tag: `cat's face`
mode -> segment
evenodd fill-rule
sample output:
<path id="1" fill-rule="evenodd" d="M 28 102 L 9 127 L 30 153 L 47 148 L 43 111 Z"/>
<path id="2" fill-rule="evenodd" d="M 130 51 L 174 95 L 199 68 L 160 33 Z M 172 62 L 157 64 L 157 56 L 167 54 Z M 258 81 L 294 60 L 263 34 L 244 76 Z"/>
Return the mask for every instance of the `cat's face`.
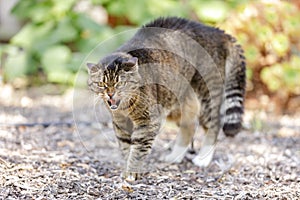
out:
<path id="1" fill-rule="evenodd" d="M 129 103 L 129 101 L 136 92 L 139 87 L 140 77 L 138 71 L 138 63 L 137 65 L 138 58 L 127 55 L 116 55 L 112 55 L 103 59 L 97 64 L 87 63 L 89 74 L 88 85 L 91 90 L 102 97 L 102 98 L 111 110 L 116 110 L 123 104 L 125 105 Z"/>

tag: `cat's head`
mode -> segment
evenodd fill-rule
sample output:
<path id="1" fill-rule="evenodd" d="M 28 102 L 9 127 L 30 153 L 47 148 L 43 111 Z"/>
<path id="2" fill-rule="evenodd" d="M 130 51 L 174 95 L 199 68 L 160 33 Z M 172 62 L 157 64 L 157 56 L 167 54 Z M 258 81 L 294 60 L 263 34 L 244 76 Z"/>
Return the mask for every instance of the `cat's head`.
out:
<path id="1" fill-rule="evenodd" d="M 140 76 L 138 72 L 138 59 L 128 54 L 122 53 L 116 53 L 108 56 L 104 58 L 97 64 L 87 63 L 88 70 L 89 74 L 88 84 L 90 89 L 97 94 L 100 95 L 107 104 L 112 110 L 118 109 L 121 105 L 129 102 L 129 101 L 136 92 L 137 89 L 139 88 Z"/>

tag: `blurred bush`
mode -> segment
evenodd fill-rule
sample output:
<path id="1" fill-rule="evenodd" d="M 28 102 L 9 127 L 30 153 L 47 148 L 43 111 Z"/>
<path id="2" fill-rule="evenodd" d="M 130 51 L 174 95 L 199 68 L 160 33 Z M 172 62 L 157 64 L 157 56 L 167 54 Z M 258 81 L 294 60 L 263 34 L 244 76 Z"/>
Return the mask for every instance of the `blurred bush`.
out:
<path id="1" fill-rule="evenodd" d="M 26 23 L 23 27 L 16 35 L 11 38 L 9 45 L 0 45 L 0 55 L 2 64 L 4 67 L 4 75 L 5 81 L 10 82 L 14 81 L 19 77 L 31 77 L 24 80 L 32 82 L 38 81 L 51 82 L 65 84 L 72 84 L 77 71 L 86 56 L 96 45 L 119 32 L 130 28 L 139 26 L 159 16 L 180 16 L 204 21 L 213 24 L 217 22 L 222 21 L 227 17 L 229 10 L 239 4 L 240 0 L 229 0 L 223 1 L 213 0 L 209 1 L 205 0 L 178 1 L 172 0 L 113 0 L 42 0 L 44 1 L 37 0 L 25 1 L 19 0 L 12 10 L 11 13 Z M 126 38 L 116 42 L 120 45 Z"/>
<path id="2" fill-rule="evenodd" d="M 300 10 L 296 5 L 285 1 L 253 1 L 239 7 L 226 21 L 222 27 L 230 33 L 236 36 L 238 40 L 242 45 L 245 51 L 248 69 L 247 73 L 249 82 L 248 84 L 249 94 L 255 97 L 265 94 L 272 98 L 277 102 L 277 109 L 285 110 L 288 106 L 291 111 L 300 105 L 299 97 L 300 93 L 300 42 L 299 38 L 300 34 Z M 298 98 L 298 105 L 292 100 Z"/>
<path id="3" fill-rule="evenodd" d="M 21 30 L 11 39 L 10 44 L 2 48 L 2 54 L 7 54 L 4 65 L 5 77 L 6 81 L 14 80 L 16 77 L 41 74 L 45 75 L 46 81 L 57 83 L 71 84 L 74 80 L 75 74 L 80 66 L 87 52 L 91 51 L 100 41 L 114 34 L 112 28 L 97 23 L 84 13 L 76 10 L 76 0 L 46 0 L 42 1 L 38 0 L 33 0 L 29 1 L 19 1 L 12 10 L 12 14 L 27 22 Z"/>
<path id="4" fill-rule="evenodd" d="M 28 77 L 31 82 L 40 81 L 64 84 L 73 84 L 76 73 L 87 55 L 101 42 L 124 30 L 132 29 L 160 16 L 179 16 L 201 21 L 205 23 L 219 26 L 237 38 L 239 43 L 243 46 L 247 60 L 248 96 L 266 95 L 276 100 L 281 106 L 277 107 L 284 108 L 292 103 L 291 110 L 299 105 L 300 85 L 300 44 L 299 40 L 300 30 L 300 10 L 296 1 L 267 1 L 227 0 L 223 1 L 215 0 L 192 0 L 188 1 L 164 0 L 112 0 L 42 0 L 20 1 L 14 7 L 11 12 L 26 24 L 16 35 L 12 37 L 9 44 L 0 45 L 0 52 L 1 64 L 4 68 L 4 77 L 7 82 L 15 81 L 17 77 Z M 121 45 L 127 38 L 118 38 L 115 46 Z"/>

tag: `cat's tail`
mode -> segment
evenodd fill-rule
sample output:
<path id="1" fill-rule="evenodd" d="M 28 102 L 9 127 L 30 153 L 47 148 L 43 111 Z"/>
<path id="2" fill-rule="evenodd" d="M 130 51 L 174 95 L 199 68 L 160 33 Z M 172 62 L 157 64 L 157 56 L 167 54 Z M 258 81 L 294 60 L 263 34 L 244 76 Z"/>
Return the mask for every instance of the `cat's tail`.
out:
<path id="1" fill-rule="evenodd" d="M 245 58 L 243 55 L 243 51 L 240 45 L 235 45 L 233 39 L 229 45 L 227 58 L 226 63 L 226 72 L 225 85 L 223 95 L 224 99 L 221 112 L 223 116 L 223 131 L 226 136 L 230 136 L 232 137 L 236 135 L 240 131 L 242 127 L 242 123 L 244 102 L 244 98 L 246 82 L 246 74 L 245 76 L 246 66 Z"/>

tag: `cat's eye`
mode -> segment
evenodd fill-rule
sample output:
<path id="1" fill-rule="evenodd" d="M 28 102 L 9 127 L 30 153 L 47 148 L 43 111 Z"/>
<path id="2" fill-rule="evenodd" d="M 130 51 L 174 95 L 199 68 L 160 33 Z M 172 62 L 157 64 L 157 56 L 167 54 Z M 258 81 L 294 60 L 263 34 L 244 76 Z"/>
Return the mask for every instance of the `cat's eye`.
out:
<path id="1" fill-rule="evenodd" d="M 108 88 L 107 87 L 107 85 L 103 82 L 98 82 L 98 86 L 102 89 Z"/>
<path id="2" fill-rule="evenodd" d="M 115 85 L 115 87 L 120 89 L 121 88 L 125 86 L 126 86 L 127 83 L 124 81 L 119 81 L 121 82 L 117 82 Z"/>

